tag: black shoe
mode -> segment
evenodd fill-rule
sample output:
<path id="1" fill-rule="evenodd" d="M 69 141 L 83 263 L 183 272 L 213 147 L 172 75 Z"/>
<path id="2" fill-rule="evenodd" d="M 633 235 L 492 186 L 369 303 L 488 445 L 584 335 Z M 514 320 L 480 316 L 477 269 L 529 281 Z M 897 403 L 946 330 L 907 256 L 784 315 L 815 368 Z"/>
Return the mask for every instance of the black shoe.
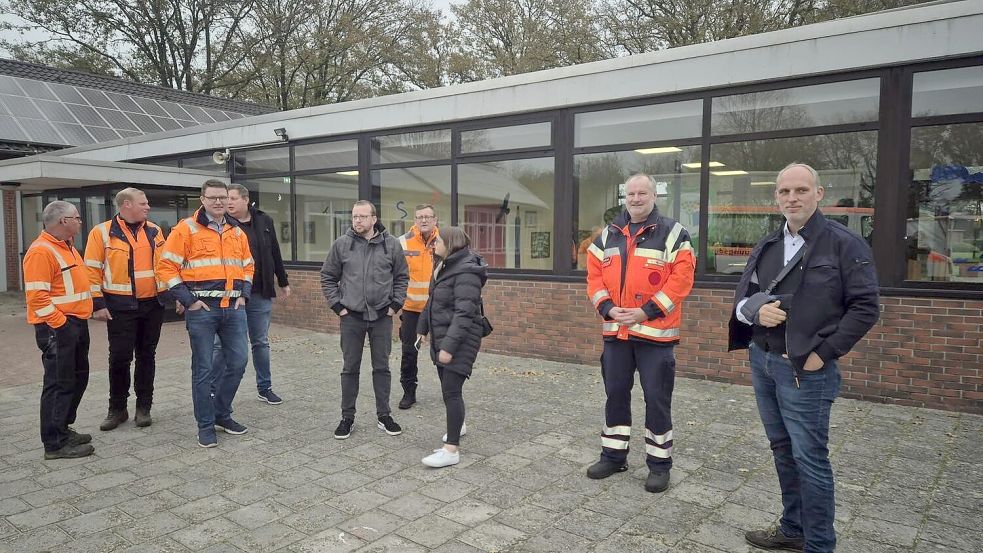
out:
<path id="1" fill-rule="evenodd" d="M 660 472 L 650 471 L 645 484 L 645 489 L 647 492 L 656 493 L 664 492 L 669 487 L 670 475 L 669 471 L 662 471 Z"/>
<path id="2" fill-rule="evenodd" d="M 395 436 L 402 433 L 402 429 L 393 419 L 389 414 L 378 418 L 378 428 L 383 429 L 389 436 Z"/>
<path id="3" fill-rule="evenodd" d="M 408 409 L 412 407 L 412 405 L 416 403 L 415 391 L 406 391 L 403 396 L 398 405 L 399 409 Z"/>
<path id="4" fill-rule="evenodd" d="M 143 408 L 137 407 L 135 413 L 134 420 L 136 427 L 146 427 L 152 425 L 152 420 L 149 408 L 145 409 Z"/>
<path id="5" fill-rule="evenodd" d="M 591 479 L 604 479 L 618 472 L 622 472 L 627 471 L 629 465 L 625 462 L 618 463 L 604 460 L 600 460 L 587 468 L 587 476 Z"/>
<path id="6" fill-rule="evenodd" d="M 94 447 L 89 444 L 72 445 L 67 443 L 61 448 L 54 451 L 46 451 L 44 454 L 44 459 L 49 460 L 67 458 L 79 458 L 89 456 L 94 452 Z"/>
<path id="7" fill-rule="evenodd" d="M 745 533 L 745 538 L 747 542 L 754 546 L 762 549 L 777 550 L 783 550 L 799 552 L 804 550 L 804 537 L 788 537 L 783 533 L 778 525 L 766 529 L 752 530 Z"/>
<path id="8" fill-rule="evenodd" d="M 128 410 L 124 408 L 121 410 L 110 408 L 107 415 L 106 419 L 101 423 L 100 428 L 101 431 L 107 431 L 115 429 L 129 418 Z"/>
<path id="9" fill-rule="evenodd" d="M 67 429 L 69 436 L 66 442 L 66 445 L 75 446 L 87 444 L 91 442 L 92 438 L 91 434 L 77 433 L 73 428 L 69 427 Z"/>
<path id="10" fill-rule="evenodd" d="M 354 423 L 354 418 L 343 418 L 340 422 L 336 429 L 334 433 L 334 439 L 347 439 L 351 434 Z"/>

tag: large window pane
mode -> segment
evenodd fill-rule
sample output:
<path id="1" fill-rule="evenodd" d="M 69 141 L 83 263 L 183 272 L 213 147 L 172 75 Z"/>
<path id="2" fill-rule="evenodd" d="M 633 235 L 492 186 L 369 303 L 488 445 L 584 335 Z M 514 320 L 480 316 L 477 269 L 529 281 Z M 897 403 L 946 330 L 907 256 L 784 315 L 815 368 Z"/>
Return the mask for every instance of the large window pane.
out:
<path id="1" fill-rule="evenodd" d="M 356 172 L 334 173 L 300 176 L 296 177 L 297 205 L 298 218 L 302 224 L 297 228 L 298 252 L 298 261 L 324 262 L 332 243 L 351 227 L 351 210 L 354 203 L 358 198 L 358 176 Z M 279 239 L 283 240 L 284 233 L 282 228 Z"/>
<path id="2" fill-rule="evenodd" d="M 413 162 L 448 159 L 451 157 L 451 130 L 434 130 L 412 133 L 408 133 L 373 137 L 372 142 L 372 163 L 376 164 Z"/>
<path id="3" fill-rule="evenodd" d="M 270 178 L 243 180 L 236 181 L 250 190 L 250 201 L 272 218 L 278 233 L 278 238 L 284 260 L 292 260 L 291 253 L 291 238 L 290 233 L 293 222 L 290 206 L 290 177 L 276 177 Z M 304 238 L 298 229 L 298 239 Z"/>
<path id="4" fill-rule="evenodd" d="M 234 152 L 233 172 L 237 175 L 250 175 L 262 173 L 289 172 L 289 147 L 278 147 L 268 149 Z"/>
<path id="5" fill-rule="evenodd" d="M 912 117 L 983 112 L 983 66 L 963 68 L 917 73 L 913 76 Z"/>
<path id="6" fill-rule="evenodd" d="M 461 152 L 465 154 L 501 150 L 542 147 L 549 147 L 551 143 L 551 123 L 546 122 L 532 124 L 474 130 L 461 132 Z"/>
<path id="7" fill-rule="evenodd" d="M 471 237 L 473 249 L 480 253 L 491 267 L 504 268 L 552 270 L 553 264 L 554 159 L 550 157 L 489 163 L 463 164 L 458 166 L 458 222 Z"/>
<path id="8" fill-rule="evenodd" d="M 579 155 L 575 157 L 574 167 L 578 205 L 571 244 L 571 266 L 581 270 L 586 270 L 587 250 L 594 236 L 624 210 L 625 193 L 624 183 L 632 174 L 643 173 L 651 175 L 656 182 L 657 207 L 661 213 L 677 220 L 687 228 L 691 235 L 693 248 L 698 247 L 700 172 L 686 169 L 684 164 L 700 164 L 700 146 L 685 146 L 642 149 L 640 150 Z"/>
<path id="9" fill-rule="evenodd" d="M 340 167 L 354 167 L 358 165 L 358 142 L 354 140 L 339 141 L 294 146 L 295 164 L 295 169 L 299 171 Z"/>
<path id="10" fill-rule="evenodd" d="M 714 98 L 712 102 L 712 113 L 711 128 L 714 135 L 747 133 L 828 125 L 874 121 L 878 120 L 879 94 L 879 78 L 800 87 Z"/>
<path id="11" fill-rule="evenodd" d="M 779 228 L 785 222 L 773 198 L 777 172 L 793 161 L 809 164 L 818 171 L 826 195 L 819 208 L 830 219 L 842 223 L 869 241 L 873 228 L 873 204 L 876 168 L 877 132 L 860 132 L 806 137 L 721 144 L 712 146 L 709 196 L 707 271 L 711 273 L 738 274 L 742 272 L 753 245 L 767 233 Z"/>
<path id="12" fill-rule="evenodd" d="M 166 236 L 170 234 L 171 229 L 181 220 L 190 216 L 200 207 L 200 189 L 189 189 L 180 191 L 145 188 L 144 190 L 151 208 L 149 219 L 160 226 Z"/>
<path id="13" fill-rule="evenodd" d="M 651 105 L 575 114 L 575 147 L 581 147 L 649 142 L 701 136 L 702 128 L 703 100 Z"/>
<path id="14" fill-rule="evenodd" d="M 983 123 L 913 128 L 911 134 L 911 164 L 913 180 L 908 196 L 907 233 L 907 279 L 912 280 L 961 281 L 983 284 Z"/>
<path id="15" fill-rule="evenodd" d="M 451 166 L 435 166 L 433 167 L 390 169 L 373 171 L 373 181 L 378 190 L 376 197 L 380 197 L 379 220 L 396 237 L 413 227 L 415 206 L 421 204 L 429 204 L 434 205 L 439 225 L 451 225 Z"/>

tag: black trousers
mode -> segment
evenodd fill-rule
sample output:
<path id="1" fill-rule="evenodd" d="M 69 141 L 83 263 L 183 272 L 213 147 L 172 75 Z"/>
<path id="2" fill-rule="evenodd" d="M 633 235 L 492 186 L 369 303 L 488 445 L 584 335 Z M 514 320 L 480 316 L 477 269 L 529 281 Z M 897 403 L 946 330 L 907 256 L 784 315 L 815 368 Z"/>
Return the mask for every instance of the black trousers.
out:
<path id="1" fill-rule="evenodd" d="M 400 315 L 401 324 L 399 334 L 402 347 L 402 355 L 400 369 L 400 382 L 405 392 L 413 392 L 417 389 L 418 377 L 418 351 L 414 346 L 417 335 L 416 330 L 421 313 L 403 310 Z"/>
<path id="2" fill-rule="evenodd" d="M 130 365 L 135 356 L 136 361 L 133 376 L 133 384 L 137 407 L 150 410 L 152 403 L 155 373 L 155 362 L 156 348 L 159 342 L 164 314 L 164 308 L 155 297 L 139 301 L 137 310 L 112 312 L 112 319 L 106 322 L 109 345 L 109 367 L 110 391 L 109 405 L 111 409 L 121 410 L 126 408 L 130 385 Z"/>
<path id="3" fill-rule="evenodd" d="M 447 424 L 447 439 L 445 443 L 449 445 L 459 445 L 461 429 L 465 420 L 465 406 L 462 394 L 463 385 L 467 377 L 461 374 L 446 369 L 438 364 L 437 369 L 442 391 L 442 395 L 445 405 Z"/>
<path id="4" fill-rule="evenodd" d="M 60 449 L 68 438 L 68 425 L 75 423 L 78 407 L 88 384 L 89 372 L 88 352 L 90 341 L 87 321 L 68 316 L 67 322 L 57 329 L 53 329 L 46 324 L 35 324 L 37 345 L 42 353 L 41 358 L 44 370 L 43 385 L 40 404 L 40 436 L 46 452 Z"/>

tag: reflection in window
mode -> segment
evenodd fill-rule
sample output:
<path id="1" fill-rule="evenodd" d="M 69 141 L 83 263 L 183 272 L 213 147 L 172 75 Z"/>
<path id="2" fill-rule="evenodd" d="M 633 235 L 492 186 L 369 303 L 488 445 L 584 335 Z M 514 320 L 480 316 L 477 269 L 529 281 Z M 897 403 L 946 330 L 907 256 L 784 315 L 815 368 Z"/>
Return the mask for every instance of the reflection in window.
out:
<path id="1" fill-rule="evenodd" d="M 575 147 L 581 147 L 648 142 L 701 136 L 702 127 L 703 100 L 694 100 L 682 102 L 649 105 L 575 114 Z"/>
<path id="2" fill-rule="evenodd" d="M 458 221 L 471 238 L 473 248 L 484 257 L 489 266 L 499 268 L 551 270 L 553 266 L 554 159 L 550 157 L 488 163 L 462 164 L 458 166 Z"/>
<path id="3" fill-rule="evenodd" d="M 345 140 L 330 142 L 299 145 L 294 147 L 295 165 L 295 170 L 299 171 L 340 167 L 354 167 L 358 165 L 358 144 L 356 140 Z"/>
<path id="4" fill-rule="evenodd" d="M 351 227 L 351 212 L 353 204 L 358 198 L 358 174 L 354 170 L 322 174 L 299 176 L 295 177 L 296 191 L 296 207 L 300 224 L 296 230 L 298 260 L 322 262 L 326 259 L 332 243 Z M 285 236 L 289 239 L 289 230 L 281 227 L 279 239 L 283 242 Z"/>
<path id="5" fill-rule="evenodd" d="M 451 130 L 436 130 L 374 137 L 371 142 L 372 146 L 371 160 L 373 164 L 401 163 L 448 159 L 451 157 Z"/>
<path id="6" fill-rule="evenodd" d="M 233 156 L 233 172 L 237 175 L 250 175 L 262 173 L 283 172 L 289 172 L 289 147 L 278 147 L 259 150 L 243 151 L 235 152 Z"/>
<path id="7" fill-rule="evenodd" d="M 571 265 L 578 269 L 586 270 L 587 250 L 594 236 L 624 210 L 624 183 L 632 174 L 643 173 L 651 175 L 656 183 L 657 207 L 662 214 L 677 220 L 689 230 L 694 248 L 698 246 L 700 171 L 686 169 L 685 164 L 700 166 L 700 146 L 677 147 L 645 148 L 639 150 L 580 155 L 575 156 L 574 168 L 577 190 L 577 207 L 571 244 Z"/>
<path id="8" fill-rule="evenodd" d="M 25 251 L 40 234 L 43 229 L 41 217 L 44 206 L 43 197 L 39 195 L 22 195 L 21 202 L 22 243 Z"/>
<path id="9" fill-rule="evenodd" d="M 224 163 L 219 164 L 215 162 L 211 154 L 197 156 L 184 158 L 181 161 L 183 168 L 218 172 L 225 173 L 226 167 Z"/>
<path id="10" fill-rule="evenodd" d="M 735 134 L 872 121 L 878 120 L 879 94 L 879 78 L 868 79 L 719 97 L 713 99 L 711 128 L 714 135 Z"/>
<path id="11" fill-rule="evenodd" d="M 862 236 L 869 242 L 873 228 L 873 202 L 876 170 L 877 132 L 860 132 L 806 137 L 721 144 L 711 147 L 710 159 L 721 165 L 710 170 L 707 273 L 740 274 L 755 243 L 766 234 L 779 228 L 785 222 L 774 199 L 775 180 L 778 172 L 791 162 L 807 163 L 818 171 L 825 195 L 819 209 L 830 219 L 838 221 Z"/>
<path id="12" fill-rule="evenodd" d="M 532 124 L 465 131 L 461 131 L 461 153 L 465 154 L 503 150 L 542 147 L 549 147 L 551 143 L 551 123 L 546 122 Z"/>
<path id="13" fill-rule="evenodd" d="M 450 166 L 434 166 L 430 167 L 404 168 L 373 171 L 373 181 L 379 192 L 372 196 L 380 198 L 379 207 L 379 220 L 394 236 L 398 236 L 410 230 L 414 223 L 415 206 L 421 204 L 430 204 L 434 206 L 438 220 L 438 225 L 451 225 L 451 171 Z"/>
<path id="14" fill-rule="evenodd" d="M 970 67 L 918 73 L 913 75 L 912 117 L 914 117 L 983 112 L 983 66 Z"/>
<path id="15" fill-rule="evenodd" d="M 911 134 L 911 168 L 913 172 L 913 181 L 909 190 L 906 232 L 907 238 L 907 280 L 959 281 L 983 284 L 983 123 L 912 128 Z"/>
<path id="16" fill-rule="evenodd" d="M 250 201 L 272 218 L 277 231 L 282 255 L 284 260 L 292 260 L 291 247 L 291 230 L 293 223 L 290 207 L 290 177 L 275 177 L 270 178 L 243 180 L 236 181 L 250 190 Z"/>

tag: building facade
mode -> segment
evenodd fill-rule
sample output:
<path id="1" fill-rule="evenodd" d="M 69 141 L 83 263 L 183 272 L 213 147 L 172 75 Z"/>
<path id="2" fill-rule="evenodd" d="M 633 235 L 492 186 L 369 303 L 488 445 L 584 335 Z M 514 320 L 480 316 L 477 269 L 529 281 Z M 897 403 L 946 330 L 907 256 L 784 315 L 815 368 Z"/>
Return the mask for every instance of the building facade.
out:
<path id="1" fill-rule="evenodd" d="M 336 319 L 321 299 L 317 271 L 333 240 L 349 227 L 352 202 L 370 198 L 380 208 L 380 221 L 395 235 L 410 228 L 415 204 L 434 204 L 441 223 L 463 226 L 492 269 L 484 305 L 497 330 L 485 343 L 484 350 L 596 364 L 601 351 L 600 322 L 585 295 L 585 242 L 622 208 L 625 178 L 638 171 L 652 174 L 658 184 L 658 209 L 688 226 L 697 254 L 697 288 L 684 306 L 684 326 L 677 367 L 679 375 L 749 384 L 746 355 L 726 353 L 726 326 L 734 287 L 752 245 L 782 220 L 773 199 L 774 177 L 788 162 L 806 162 L 818 169 L 826 194 L 821 210 L 868 239 L 874 250 L 884 303 L 881 321 L 843 362 L 844 396 L 963 411 L 983 413 L 983 39 L 977 31 L 983 21 L 979 2 L 965 1 L 914 7 L 748 37 L 452 87 L 266 115 L 57 151 L 63 162 L 119 164 L 159 171 L 211 168 L 250 188 L 259 207 L 275 219 L 295 294 L 273 313 L 283 323 L 336 331 Z M 151 205 L 169 207 L 155 219 L 166 227 L 196 207 L 196 191 L 164 185 L 152 188 Z M 64 193 L 50 182 L 40 196 L 19 193 L 20 213 L 37 211 L 44 201 Z M 24 171 L 29 159 L 0 163 L 0 181 Z M 103 198 L 124 185 L 103 184 Z M 221 165 L 211 164 L 216 151 L 229 158 Z"/>

